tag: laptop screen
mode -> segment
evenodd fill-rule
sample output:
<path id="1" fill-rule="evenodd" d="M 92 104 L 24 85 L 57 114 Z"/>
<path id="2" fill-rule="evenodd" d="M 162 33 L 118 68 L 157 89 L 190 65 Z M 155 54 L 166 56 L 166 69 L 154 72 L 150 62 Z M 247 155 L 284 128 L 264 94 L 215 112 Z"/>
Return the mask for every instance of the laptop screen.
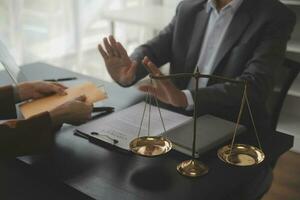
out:
<path id="1" fill-rule="evenodd" d="M 17 64 L 14 59 L 11 55 L 6 47 L 2 42 L 0 39 L 0 61 L 2 65 L 9 75 L 14 82 L 15 84 L 21 82 L 27 81 L 27 79 L 25 75 L 22 72 L 20 68 Z"/>

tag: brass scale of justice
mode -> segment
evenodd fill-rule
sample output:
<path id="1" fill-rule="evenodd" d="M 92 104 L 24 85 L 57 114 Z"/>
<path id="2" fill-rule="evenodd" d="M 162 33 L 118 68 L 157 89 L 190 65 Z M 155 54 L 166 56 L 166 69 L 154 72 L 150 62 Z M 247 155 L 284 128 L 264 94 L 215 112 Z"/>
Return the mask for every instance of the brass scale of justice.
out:
<path id="1" fill-rule="evenodd" d="M 192 159 L 184 161 L 177 165 L 177 170 L 181 175 L 189 177 L 198 177 L 207 174 L 209 169 L 205 164 L 197 160 L 195 155 L 197 124 L 197 106 L 198 100 L 197 95 L 199 87 L 198 84 L 200 78 L 210 78 L 244 85 L 244 91 L 241 100 L 241 104 L 237 120 L 235 126 L 231 143 L 219 149 L 217 153 L 218 157 L 224 162 L 232 165 L 244 167 L 247 166 L 257 165 L 263 161 L 265 157 L 265 155 L 262 150 L 250 105 L 247 95 L 247 81 L 241 80 L 237 80 L 214 75 L 209 75 L 201 74 L 198 69 L 193 73 L 181 73 L 169 75 L 162 75 L 154 76 L 153 74 L 149 74 L 151 83 L 152 85 L 154 80 L 160 80 L 175 79 L 191 77 L 195 79 L 195 86 L 193 122 L 193 134 L 192 155 Z M 157 107 L 164 131 L 165 133 L 166 129 L 156 95 L 152 97 L 149 93 L 147 93 L 144 108 L 137 138 L 130 142 L 130 150 L 135 154 L 146 157 L 156 157 L 168 153 L 172 148 L 172 142 L 164 136 L 150 136 L 151 104 L 151 98 L 153 98 Z M 234 144 L 237 132 L 245 105 L 246 104 L 248 109 L 258 145 L 258 148 L 247 144 Z M 148 122 L 148 136 L 140 136 L 146 110 L 147 103 L 149 107 Z"/>

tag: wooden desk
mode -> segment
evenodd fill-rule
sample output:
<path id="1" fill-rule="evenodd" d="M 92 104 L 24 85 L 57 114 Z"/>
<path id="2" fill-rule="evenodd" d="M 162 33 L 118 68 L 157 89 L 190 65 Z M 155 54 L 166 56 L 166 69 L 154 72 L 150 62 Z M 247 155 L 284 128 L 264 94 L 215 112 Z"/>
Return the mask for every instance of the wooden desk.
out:
<path id="1" fill-rule="evenodd" d="M 210 170 L 206 176 L 200 178 L 192 179 L 184 177 L 178 174 L 176 170 L 176 165 L 183 160 L 188 159 L 188 157 L 173 151 L 167 155 L 156 158 L 145 158 L 134 155 L 130 153 L 123 153 L 118 151 L 97 146 L 73 135 L 74 126 L 65 126 L 56 134 L 56 141 L 52 151 L 48 155 L 34 156 L 29 156 L 18 158 L 25 163 L 31 166 L 34 171 L 46 180 L 51 179 L 57 180 L 73 188 L 86 195 L 96 199 L 115 200 L 147 200 L 160 199 L 164 200 L 169 199 L 201 199 L 205 200 L 224 199 L 231 199 L 228 195 L 237 193 L 244 189 L 256 178 L 261 176 L 261 172 L 267 170 L 268 163 L 264 162 L 260 165 L 256 167 L 249 167 L 243 168 L 230 166 L 225 164 L 217 158 L 216 150 L 211 150 L 200 158 L 209 166 Z M 125 107 L 140 100 L 142 96 L 133 88 L 127 89 L 121 88 L 115 84 L 105 82 L 92 78 L 73 73 L 65 70 L 56 68 L 43 64 L 33 64 L 24 66 L 24 73 L 33 80 L 67 76 L 76 76 L 96 82 L 98 84 L 104 84 L 108 93 L 110 98 L 104 105 L 116 106 L 117 110 Z M 292 147 L 293 141 L 293 137 L 283 134 L 278 133 L 273 135 L 272 140 L 266 144 L 265 151 L 269 160 L 272 157 L 277 157 Z M 252 143 L 251 138 L 254 136 L 248 133 L 245 137 L 240 139 L 246 142 Z"/>

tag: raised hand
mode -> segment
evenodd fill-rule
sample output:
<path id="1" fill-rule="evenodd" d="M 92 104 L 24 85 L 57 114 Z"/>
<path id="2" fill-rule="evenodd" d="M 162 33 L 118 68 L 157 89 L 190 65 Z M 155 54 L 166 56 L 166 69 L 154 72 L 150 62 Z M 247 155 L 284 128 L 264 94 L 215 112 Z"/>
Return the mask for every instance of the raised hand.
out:
<path id="1" fill-rule="evenodd" d="M 167 80 L 155 80 L 156 86 L 148 84 L 149 85 L 143 85 L 139 87 L 140 90 L 144 92 L 148 92 L 152 95 L 154 96 L 161 101 L 176 107 L 181 107 L 185 108 L 187 105 L 187 100 L 185 95 L 181 90 L 177 89 L 171 81 Z M 150 61 L 146 56 L 143 60 L 143 62 L 148 71 L 152 74 L 156 76 L 162 75 L 159 69 L 155 66 L 155 64 Z"/>
<path id="2" fill-rule="evenodd" d="M 99 52 L 100 52 L 105 62 L 106 67 L 112 78 L 117 82 L 125 86 L 131 84 L 134 80 L 137 67 L 137 62 L 131 60 L 128 55 L 127 52 L 121 43 L 116 41 L 113 36 L 109 36 L 109 38 L 104 38 L 103 41 L 105 49 L 104 49 L 100 43 L 98 46 Z"/>
<path id="3" fill-rule="evenodd" d="M 61 95 L 65 95 L 65 89 L 67 89 L 68 88 L 63 85 L 58 83 L 50 82 L 39 81 L 36 81 L 32 82 L 27 82 L 21 83 L 16 87 L 17 89 L 18 96 L 20 101 L 24 101 L 30 99 L 36 99 L 44 97 L 50 95 L 57 94 Z"/>

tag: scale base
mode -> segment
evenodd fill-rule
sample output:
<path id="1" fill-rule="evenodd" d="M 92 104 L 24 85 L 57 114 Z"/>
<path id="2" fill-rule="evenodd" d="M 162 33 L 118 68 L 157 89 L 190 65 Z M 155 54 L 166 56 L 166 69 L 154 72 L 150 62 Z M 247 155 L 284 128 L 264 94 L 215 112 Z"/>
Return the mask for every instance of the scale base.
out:
<path id="1" fill-rule="evenodd" d="M 177 166 L 177 170 L 181 175 L 189 177 L 197 177 L 202 176 L 208 173 L 208 167 L 202 163 L 196 160 L 192 159 L 193 160 L 188 160 L 184 161 L 178 165 Z"/>

